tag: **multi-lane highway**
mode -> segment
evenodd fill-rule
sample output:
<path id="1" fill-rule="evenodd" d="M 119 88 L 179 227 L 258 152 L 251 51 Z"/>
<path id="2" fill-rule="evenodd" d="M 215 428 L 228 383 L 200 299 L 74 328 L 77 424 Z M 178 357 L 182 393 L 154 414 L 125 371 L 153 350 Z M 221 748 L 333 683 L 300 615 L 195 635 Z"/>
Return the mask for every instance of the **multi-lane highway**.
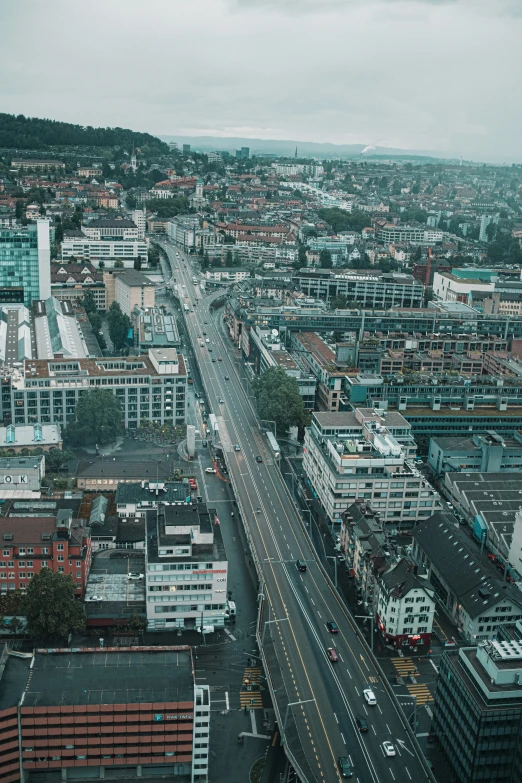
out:
<path id="1" fill-rule="evenodd" d="M 258 572 L 260 616 L 259 641 L 267 677 L 278 716 L 279 728 L 290 759 L 302 781 L 338 781 L 341 777 L 337 757 L 346 756 L 353 767 L 353 779 L 365 783 L 417 782 L 431 778 L 418 747 L 377 666 L 338 595 L 316 559 L 311 544 L 257 420 L 241 376 L 241 368 L 220 316 L 209 310 L 207 301 L 194 286 L 190 261 L 171 245 L 165 245 L 175 278 L 191 307 L 184 314 L 211 412 L 218 417 L 220 438 L 235 494 Z M 387 756 L 382 745 L 387 740 L 393 744 L 396 756 Z M 357 715 L 367 720 L 368 731 L 362 733 L 357 726 Z M 363 691 L 371 688 L 377 704 L 367 704 Z M 328 648 L 334 648 L 339 658 L 334 664 L 329 659 Z M 334 620 L 339 632 L 331 633 L 326 623 Z M 307 562 L 307 571 L 297 569 L 297 559 Z"/>

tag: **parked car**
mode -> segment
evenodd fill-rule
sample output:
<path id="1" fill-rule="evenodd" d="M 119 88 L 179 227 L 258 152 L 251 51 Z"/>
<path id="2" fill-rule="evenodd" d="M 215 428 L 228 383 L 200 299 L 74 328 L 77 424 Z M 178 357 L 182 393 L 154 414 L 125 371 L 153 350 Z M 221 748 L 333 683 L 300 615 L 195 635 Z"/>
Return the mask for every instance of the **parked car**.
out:
<path id="1" fill-rule="evenodd" d="M 139 581 L 144 579 L 144 575 L 143 573 L 135 572 L 129 572 L 128 575 L 128 580 L 131 581 Z"/>
<path id="2" fill-rule="evenodd" d="M 206 473 L 209 474 L 216 474 L 216 470 L 214 468 L 208 467 L 205 470 Z"/>

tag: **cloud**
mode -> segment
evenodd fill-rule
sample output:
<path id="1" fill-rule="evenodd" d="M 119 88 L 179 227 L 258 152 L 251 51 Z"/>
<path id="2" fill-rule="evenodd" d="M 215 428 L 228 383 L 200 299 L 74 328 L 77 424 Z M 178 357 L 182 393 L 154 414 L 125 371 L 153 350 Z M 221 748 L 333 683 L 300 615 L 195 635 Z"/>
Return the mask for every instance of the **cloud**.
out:
<path id="1" fill-rule="evenodd" d="M 59 0 L 47 5 L 35 0 L 2 0 L 0 47 L 3 56 L 0 105 L 4 111 L 95 125 L 120 125 L 159 134 L 225 135 L 429 149 L 470 158 L 522 159 L 518 133 L 522 123 L 522 106 L 516 98 L 522 78 L 522 19 L 515 14 L 522 0 L 302 0 L 192 0 L 188 3 L 148 0 L 145 13 L 141 0 L 90 0 L 87 16 L 80 4 Z"/>

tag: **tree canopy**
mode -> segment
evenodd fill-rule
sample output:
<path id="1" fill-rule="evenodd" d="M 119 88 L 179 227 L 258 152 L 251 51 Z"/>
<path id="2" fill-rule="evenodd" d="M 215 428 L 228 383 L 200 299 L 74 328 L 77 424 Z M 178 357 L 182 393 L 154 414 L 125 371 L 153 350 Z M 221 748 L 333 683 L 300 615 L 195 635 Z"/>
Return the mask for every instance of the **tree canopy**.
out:
<path id="1" fill-rule="evenodd" d="M 89 391 L 81 396 L 76 406 L 74 418 L 67 426 L 66 435 L 71 442 L 78 445 L 102 445 L 113 442 L 121 432 L 122 426 L 122 413 L 119 401 L 111 391 L 104 389 L 95 389 Z"/>
<path id="2" fill-rule="evenodd" d="M 350 213 L 338 207 L 333 207 L 329 208 L 322 208 L 318 210 L 319 217 L 331 226 L 334 232 L 345 231 L 354 231 L 359 232 L 370 224 L 369 218 L 366 213 L 359 210 L 355 210 Z"/>
<path id="3" fill-rule="evenodd" d="M 7 148 L 46 150 L 58 146 L 85 146 L 105 148 L 118 146 L 129 151 L 133 146 L 138 147 L 147 146 L 149 150 L 169 155 L 170 150 L 169 146 L 158 138 L 150 134 L 117 127 L 113 128 L 96 128 L 51 120 L 0 113 L 0 147 Z"/>
<path id="4" fill-rule="evenodd" d="M 275 421 L 279 435 L 283 436 L 290 426 L 298 426 L 301 434 L 305 426 L 309 424 L 310 418 L 304 407 L 303 399 L 300 395 L 296 379 L 290 376 L 281 367 L 271 367 L 253 381 L 253 390 L 256 398 L 259 415 L 262 419 Z"/>
<path id="5" fill-rule="evenodd" d="M 155 213 L 158 218 L 165 218 L 174 217 L 180 213 L 188 211 L 189 203 L 186 197 L 180 195 L 171 198 L 165 199 L 158 198 L 145 200 L 145 205 L 147 209 Z"/>
<path id="6" fill-rule="evenodd" d="M 55 572 L 48 568 L 42 568 L 40 572 L 34 575 L 22 600 L 22 610 L 27 620 L 27 628 L 30 635 L 38 640 L 66 639 L 69 633 L 82 631 L 85 626 L 85 615 L 82 603 L 74 598 L 76 586 L 72 577 L 59 572 Z"/>
<path id="7" fill-rule="evenodd" d="M 128 331 L 132 328 L 132 324 L 128 315 L 123 313 L 118 302 L 113 302 L 110 307 L 107 316 L 109 328 L 109 335 L 116 351 L 120 350 L 127 344 Z"/>

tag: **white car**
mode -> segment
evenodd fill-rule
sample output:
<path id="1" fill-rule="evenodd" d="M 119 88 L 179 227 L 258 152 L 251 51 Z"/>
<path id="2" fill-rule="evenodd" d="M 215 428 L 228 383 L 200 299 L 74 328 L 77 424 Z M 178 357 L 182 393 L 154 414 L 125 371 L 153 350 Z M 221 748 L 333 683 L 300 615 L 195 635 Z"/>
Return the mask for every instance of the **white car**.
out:
<path id="1" fill-rule="evenodd" d="M 376 703 L 376 699 L 375 695 L 371 689 L 365 689 L 363 692 L 364 697 L 368 705 L 375 706 L 377 702 Z"/>
<path id="2" fill-rule="evenodd" d="M 216 474 L 216 470 L 214 468 L 208 467 L 205 470 L 206 473 L 209 474 Z"/>
<path id="3" fill-rule="evenodd" d="M 389 741 L 383 741 L 382 746 L 385 756 L 390 757 L 392 757 L 396 755 L 396 751 L 394 745 Z"/>
<path id="4" fill-rule="evenodd" d="M 128 580 L 130 581 L 134 581 L 143 580 L 144 578 L 144 574 L 137 572 L 129 572 L 128 575 Z"/>
<path id="5" fill-rule="evenodd" d="M 85 600 L 90 602 L 99 601 L 103 600 L 103 596 L 93 595 L 88 597 Z"/>

